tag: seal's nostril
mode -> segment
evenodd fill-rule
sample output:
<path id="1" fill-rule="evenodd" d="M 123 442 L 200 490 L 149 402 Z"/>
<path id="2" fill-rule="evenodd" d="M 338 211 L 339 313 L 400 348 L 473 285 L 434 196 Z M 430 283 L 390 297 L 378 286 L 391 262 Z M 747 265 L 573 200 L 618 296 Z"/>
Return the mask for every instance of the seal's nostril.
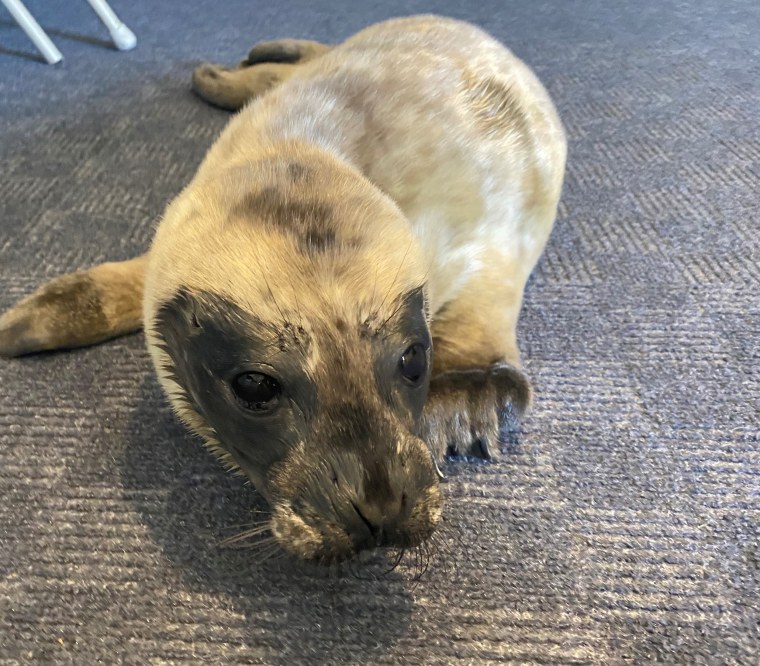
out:
<path id="1" fill-rule="evenodd" d="M 338 478 L 335 474 L 332 478 L 332 483 L 337 487 L 339 484 Z"/>
<path id="2" fill-rule="evenodd" d="M 401 507 L 402 509 L 406 508 L 407 504 L 407 496 L 406 492 L 402 492 L 400 503 L 401 503 Z"/>
<path id="3" fill-rule="evenodd" d="M 352 505 L 356 513 L 362 521 L 369 531 L 372 536 L 376 536 L 380 534 L 382 530 L 382 526 L 375 525 L 362 513 L 360 509 L 356 504 L 352 502 Z"/>

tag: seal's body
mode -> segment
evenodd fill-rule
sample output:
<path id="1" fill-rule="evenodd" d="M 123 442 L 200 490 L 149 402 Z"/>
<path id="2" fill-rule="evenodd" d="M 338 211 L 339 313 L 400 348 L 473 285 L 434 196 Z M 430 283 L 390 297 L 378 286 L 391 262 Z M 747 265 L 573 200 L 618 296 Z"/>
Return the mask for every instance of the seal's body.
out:
<path id="1" fill-rule="evenodd" d="M 295 40 L 259 44 L 236 69 L 205 65 L 194 72 L 194 90 L 216 105 L 241 109 L 212 147 L 190 184 L 168 207 L 147 255 L 128 262 L 109 264 L 54 280 L 0 318 L 0 351 L 10 355 L 95 342 L 143 326 L 158 376 L 179 416 L 229 464 L 245 473 L 273 505 L 272 531 L 284 547 L 302 557 L 333 561 L 375 545 L 412 546 L 429 536 L 440 518 L 441 497 L 433 458 L 452 452 L 490 456 L 498 439 L 499 419 L 510 406 L 525 408 L 530 387 L 520 371 L 515 330 L 525 283 L 550 234 L 561 189 L 566 151 L 563 130 L 549 98 L 531 71 L 500 44 L 470 24 L 437 17 L 413 17 L 376 24 L 335 47 Z"/>

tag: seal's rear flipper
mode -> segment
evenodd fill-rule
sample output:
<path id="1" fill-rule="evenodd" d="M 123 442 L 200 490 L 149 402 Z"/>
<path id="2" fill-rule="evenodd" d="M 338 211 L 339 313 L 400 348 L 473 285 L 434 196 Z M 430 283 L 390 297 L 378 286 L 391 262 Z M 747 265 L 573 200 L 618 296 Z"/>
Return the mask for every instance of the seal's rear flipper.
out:
<path id="1" fill-rule="evenodd" d="M 258 43 L 252 47 L 247 56 L 240 64 L 241 68 L 262 63 L 301 63 L 315 58 L 329 51 L 331 46 L 310 40 L 290 39 L 282 39 Z"/>
<path id="2" fill-rule="evenodd" d="M 252 100 L 280 84 L 294 73 L 296 67 L 327 52 L 331 46 L 308 40 L 283 39 L 275 41 L 265 42 L 255 45 L 237 67 L 228 67 L 207 63 L 198 66 L 193 73 L 192 84 L 193 90 L 203 99 L 213 105 L 226 109 L 236 111 Z"/>
<path id="3" fill-rule="evenodd" d="M 0 356 L 15 356 L 47 350 L 86 346 L 141 329 L 142 323 L 142 302 L 146 255 L 127 261 L 102 264 L 91 269 L 61 276 L 47 283 L 0 316 Z"/>

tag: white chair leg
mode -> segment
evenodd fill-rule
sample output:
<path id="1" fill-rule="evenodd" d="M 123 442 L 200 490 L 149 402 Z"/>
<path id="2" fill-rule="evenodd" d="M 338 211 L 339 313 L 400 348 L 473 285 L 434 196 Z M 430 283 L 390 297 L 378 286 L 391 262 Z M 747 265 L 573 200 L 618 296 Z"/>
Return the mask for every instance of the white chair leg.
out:
<path id="1" fill-rule="evenodd" d="M 0 0 L 2 3 L 42 54 L 49 64 L 54 64 L 61 61 L 63 57 L 61 53 L 22 3 L 20 0 Z"/>
<path id="2" fill-rule="evenodd" d="M 120 20 L 105 0 L 87 0 L 93 9 L 107 28 L 116 47 L 120 50 L 130 50 L 136 46 L 136 37 L 132 31 Z"/>

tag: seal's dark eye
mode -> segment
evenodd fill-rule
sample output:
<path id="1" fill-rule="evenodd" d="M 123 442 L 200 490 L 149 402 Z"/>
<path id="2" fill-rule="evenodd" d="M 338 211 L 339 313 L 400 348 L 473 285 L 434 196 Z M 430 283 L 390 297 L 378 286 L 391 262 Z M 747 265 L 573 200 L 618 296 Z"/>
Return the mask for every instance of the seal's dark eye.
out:
<path id="1" fill-rule="evenodd" d="M 425 347 L 421 344 L 417 343 L 409 347 L 400 358 L 399 363 L 399 368 L 402 376 L 406 382 L 412 385 L 417 385 L 424 379 L 427 369 L 427 357 Z"/>
<path id="2" fill-rule="evenodd" d="M 232 388 L 237 398 L 244 407 L 253 411 L 270 411 L 277 406 L 281 392 L 280 384 L 273 378 L 265 374 L 254 372 L 246 372 L 236 376 L 232 381 Z"/>

